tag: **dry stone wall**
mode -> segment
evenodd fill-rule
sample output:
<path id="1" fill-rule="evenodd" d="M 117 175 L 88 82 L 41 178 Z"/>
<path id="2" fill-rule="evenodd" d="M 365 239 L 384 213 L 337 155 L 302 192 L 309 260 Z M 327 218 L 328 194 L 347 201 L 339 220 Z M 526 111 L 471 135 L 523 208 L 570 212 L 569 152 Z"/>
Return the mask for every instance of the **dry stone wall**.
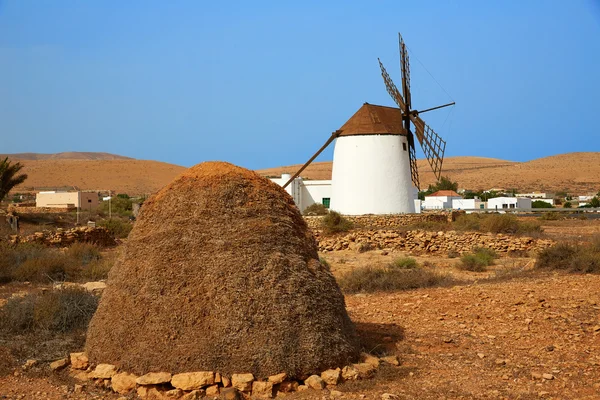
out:
<path id="1" fill-rule="evenodd" d="M 408 252 L 412 254 L 434 253 L 443 254 L 453 253 L 464 254 L 472 251 L 474 247 L 484 247 L 492 249 L 499 253 L 515 253 L 537 251 L 549 247 L 553 244 L 552 240 L 510 236 L 510 235 L 473 232 L 458 232 L 454 231 L 440 232 L 413 231 L 399 232 L 391 230 L 378 230 L 376 231 L 356 231 L 343 236 L 331 237 L 317 237 L 320 251 L 357 250 L 369 248 Z"/>
<path id="2" fill-rule="evenodd" d="M 501 254 L 506 253 L 520 253 L 541 250 L 555 244 L 552 240 L 493 233 L 445 231 L 435 232 L 420 230 L 407 230 L 403 227 L 425 222 L 445 222 L 455 220 L 458 213 L 454 212 L 378 216 L 374 215 L 347 217 L 354 225 L 356 229 L 345 235 L 324 236 L 321 227 L 321 217 L 305 217 L 307 223 L 314 233 L 319 245 L 319 251 L 328 251 L 377 249 L 408 252 L 415 255 L 429 253 L 446 255 L 450 253 L 464 254 L 472 251 L 474 247 L 484 247 L 492 249 Z"/>
<path id="3" fill-rule="evenodd" d="M 39 243 L 48 246 L 63 247 L 68 246 L 76 242 L 90 243 L 105 247 L 117 245 L 117 243 L 115 239 L 107 229 L 102 227 L 77 227 L 66 230 L 58 229 L 55 231 L 50 231 L 36 232 L 33 234 L 25 236 L 19 236 L 17 235 L 11 236 L 11 243 Z"/>

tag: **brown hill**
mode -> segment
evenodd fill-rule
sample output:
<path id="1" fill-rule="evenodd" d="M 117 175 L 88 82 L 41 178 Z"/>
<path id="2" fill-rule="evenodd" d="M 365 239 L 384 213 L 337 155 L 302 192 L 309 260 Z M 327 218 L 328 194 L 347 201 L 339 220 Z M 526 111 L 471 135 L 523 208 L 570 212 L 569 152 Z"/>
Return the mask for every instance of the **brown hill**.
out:
<path id="1" fill-rule="evenodd" d="M 473 190 L 495 188 L 515 188 L 521 191 L 551 191 L 566 190 L 573 193 L 580 193 L 597 192 L 600 188 L 600 152 L 581 152 L 557 155 L 524 162 L 515 162 L 491 158 L 475 157 L 449 157 L 444 160 L 444 166 L 442 174 L 459 183 L 459 187 Z M 311 164 L 301 175 L 308 179 L 331 179 L 332 162 L 319 162 Z M 426 160 L 418 160 L 421 183 L 421 187 L 425 188 L 436 181 Z M 283 173 L 295 173 L 300 165 L 265 169 L 258 171 L 261 175 L 270 176 L 279 176 Z"/>
<path id="2" fill-rule="evenodd" d="M 98 152 L 63 152 L 59 153 L 24 153 L 0 154 L 0 159 L 7 157 L 12 160 L 17 160 L 21 161 L 28 160 L 54 160 L 58 159 L 81 160 L 126 160 L 124 159 L 132 160 L 133 158 L 108 153 Z"/>
<path id="3" fill-rule="evenodd" d="M 22 171 L 28 175 L 28 179 L 13 191 L 36 191 L 44 189 L 67 188 L 78 188 L 82 190 L 99 190 L 104 191 L 111 190 L 117 193 L 126 193 L 132 195 L 150 194 L 156 192 L 183 171 L 186 167 L 156 161 L 125 159 L 99 160 L 49 159 L 45 160 L 24 160 L 20 162 L 25 166 Z"/>

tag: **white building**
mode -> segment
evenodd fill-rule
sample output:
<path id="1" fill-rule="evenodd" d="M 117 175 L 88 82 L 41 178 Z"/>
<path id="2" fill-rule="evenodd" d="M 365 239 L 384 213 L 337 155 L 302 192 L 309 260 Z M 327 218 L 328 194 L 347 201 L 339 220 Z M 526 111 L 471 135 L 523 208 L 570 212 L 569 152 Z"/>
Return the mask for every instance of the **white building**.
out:
<path id="1" fill-rule="evenodd" d="M 378 106 L 365 103 L 341 128 L 341 135 L 336 139 L 333 158 L 331 202 L 331 209 L 347 215 L 415 213 L 414 191 L 411 179 L 409 159 L 409 146 L 405 129 L 403 128 L 401 114 L 397 108 Z"/>
<path id="2" fill-rule="evenodd" d="M 487 208 L 490 210 L 501 210 L 505 209 L 526 208 L 531 208 L 532 200 L 528 198 L 512 197 L 498 197 L 494 198 L 490 198 L 487 203 Z"/>
<path id="3" fill-rule="evenodd" d="M 523 193 L 515 194 L 515 197 L 522 197 L 534 199 L 551 199 L 555 197 L 554 193 L 543 193 L 534 192 L 530 193 Z"/>
<path id="4" fill-rule="evenodd" d="M 476 197 L 472 199 L 452 199 L 452 209 L 459 210 L 468 210 L 481 209 L 485 209 L 485 202 L 483 202 L 478 198 Z"/>
<path id="5" fill-rule="evenodd" d="M 444 209 L 449 209 L 453 207 L 453 200 L 458 200 L 463 198 L 459 194 L 452 190 L 441 190 L 425 197 L 421 207 L 425 210 Z"/>
<path id="6" fill-rule="evenodd" d="M 98 195 L 96 192 L 80 192 L 44 191 L 36 194 L 36 207 L 61 208 L 76 208 L 78 207 L 85 210 L 97 208 L 99 204 Z"/>
<path id="7" fill-rule="evenodd" d="M 331 180 L 304 180 L 301 178 L 296 178 L 291 184 L 287 186 L 285 190 L 291 195 L 295 203 L 302 213 L 308 206 L 319 202 L 329 209 L 330 205 L 332 188 Z M 284 174 L 279 178 L 271 178 L 272 181 L 282 186 L 290 179 L 291 175 L 289 174 Z"/>

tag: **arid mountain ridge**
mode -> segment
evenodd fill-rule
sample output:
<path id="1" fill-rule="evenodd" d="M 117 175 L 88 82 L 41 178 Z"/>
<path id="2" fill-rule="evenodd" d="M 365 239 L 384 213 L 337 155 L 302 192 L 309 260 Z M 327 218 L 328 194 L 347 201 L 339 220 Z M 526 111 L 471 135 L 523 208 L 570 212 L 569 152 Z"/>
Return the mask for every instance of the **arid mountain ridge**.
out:
<path id="1" fill-rule="evenodd" d="M 46 190 L 60 188 L 77 188 L 83 190 L 111 190 L 117 193 L 127 193 L 131 195 L 148 194 L 154 193 L 184 171 L 185 167 L 158 161 L 139 160 L 107 153 L 85 153 L 70 152 L 53 154 L 24 153 L 0 155 L 21 162 L 24 166 L 23 171 L 29 176 L 26 182 L 14 191 L 29 191 Z M 491 158 L 465 156 L 461 157 L 446 157 L 442 174 L 459 183 L 459 187 L 474 190 L 495 188 L 514 189 L 524 192 L 537 192 L 565 190 L 573 194 L 591 194 L 600 191 L 600 152 L 580 152 L 555 155 L 524 162 L 516 162 Z M 316 162 L 309 166 L 301 175 L 306 179 L 331 179 L 332 162 Z M 426 161 L 423 159 L 418 161 L 422 189 L 436 181 Z M 266 176 L 279 176 L 283 173 L 295 173 L 301 165 L 286 166 L 257 170 L 259 174 Z"/>

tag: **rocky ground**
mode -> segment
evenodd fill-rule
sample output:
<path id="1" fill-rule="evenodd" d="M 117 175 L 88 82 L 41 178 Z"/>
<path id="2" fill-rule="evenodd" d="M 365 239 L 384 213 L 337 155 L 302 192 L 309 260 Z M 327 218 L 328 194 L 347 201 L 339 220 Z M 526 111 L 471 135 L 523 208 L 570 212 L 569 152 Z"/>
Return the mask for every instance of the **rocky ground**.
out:
<path id="1" fill-rule="evenodd" d="M 401 366 L 381 368 L 374 379 L 346 383 L 338 386 L 337 392 L 309 390 L 285 396 L 290 398 L 403 399 L 600 399 L 600 276 L 530 271 L 534 260 L 526 258 L 503 258 L 487 273 L 460 272 L 454 266 L 458 259 L 418 257 L 420 263 L 452 275 L 460 282 L 453 287 L 428 288 L 396 293 L 346 295 L 349 314 L 363 335 L 371 338 L 373 353 L 384 354 L 395 353 L 401 358 Z M 80 350 L 81 340 L 52 338 L 36 344 L 29 343 L 27 338 L 18 338 L 22 343 L 23 350 L 15 356 L 7 351 L 8 343 L 0 344 L 0 399 L 71 399 L 120 398 L 115 394 L 89 382 L 81 386 L 65 373 L 49 373 L 49 361 L 63 353 Z M 361 253 L 347 251 L 323 253 L 336 276 L 360 265 L 383 265 L 402 253 L 382 255 L 380 251 Z M 561 235 L 583 239 L 598 235 L 599 222 L 578 223 L 551 222 L 547 229 L 555 239 Z M 37 346 L 38 364 L 25 370 L 21 367 L 29 357 L 26 346 Z M 6 298 L 16 292 L 36 289 L 16 285 L 0 286 L 0 298 Z"/>

